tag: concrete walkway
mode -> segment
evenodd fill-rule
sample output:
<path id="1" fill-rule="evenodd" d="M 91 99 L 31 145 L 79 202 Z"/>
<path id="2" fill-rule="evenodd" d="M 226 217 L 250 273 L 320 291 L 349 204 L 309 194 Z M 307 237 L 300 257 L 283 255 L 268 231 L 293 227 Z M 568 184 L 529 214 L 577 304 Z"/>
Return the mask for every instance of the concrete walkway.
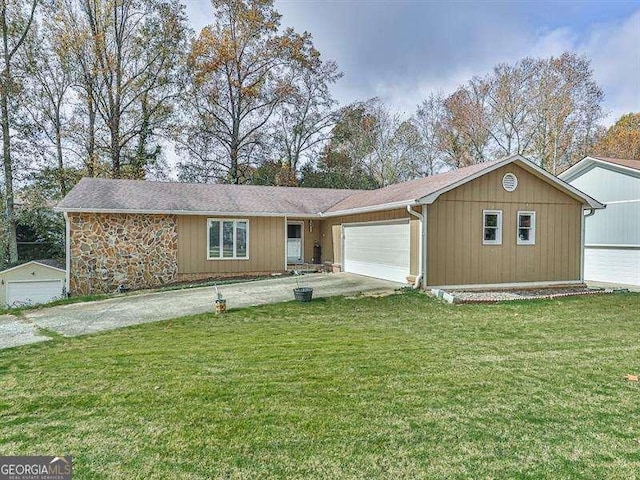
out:
<path id="1" fill-rule="evenodd" d="M 115 329 L 131 325 L 146 323 L 213 311 L 216 295 L 213 286 L 128 296 L 99 301 L 73 304 L 25 311 L 22 318 L 9 316 L 0 317 L 0 349 L 50 339 L 38 331 L 39 328 L 49 329 L 65 336 L 75 336 Z M 334 274 L 311 274 L 298 277 L 287 277 L 219 286 L 229 309 L 294 300 L 292 289 L 297 285 L 314 287 L 313 298 L 376 292 L 389 292 L 401 286 L 397 283 L 344 273 Z"/>
<path id="2" fill-rule="evenodd" d="M 584 282 L 590 287 L 604 288 L 609 289 L 627 289 L 631 292 L 640 292 L 640 285 L 634 285 L 614 283 L 601 282 L 591 281 Z"/>

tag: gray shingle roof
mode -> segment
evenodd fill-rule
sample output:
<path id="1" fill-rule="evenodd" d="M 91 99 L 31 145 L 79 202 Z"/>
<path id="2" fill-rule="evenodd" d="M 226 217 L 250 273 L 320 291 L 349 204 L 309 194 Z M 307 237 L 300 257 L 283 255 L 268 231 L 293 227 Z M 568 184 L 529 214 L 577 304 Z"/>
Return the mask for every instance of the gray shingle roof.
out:
<path id="1" fill-rule="evenodd" d="M 227 213 L 301 215 L 313 215 L 326 210 L 331 206 L 358 191 L 349 190 L 217 184 L 200 184 L 169 182 L 155 182 L 135 180 L 114 180 L 90 178 L 83 178 L 56 207 L 63 211 L 121 211 L 142 212 Z"/>
<path id="2" fill-rule="evenodd" d="M 65 264 L 61 261 L 54 259 L 40 259 L 38 260 L 34 260 L 34 262 L 47 266 L 53 267 L 58 269 L 65 270 L 66 268 Z"/>
<path id="3" fill-rule="evenodd" d="M 503 160 L 496 160 L 466 167 L 436 175 L 392 185 L 380 189 L 357 192 L 329 208 L 326 213 L 334 213 L 339 211 L 397 203 L 410 202 L 422 197 L 436 192 L 487 168 Z"/>
<path id="4" fill-rule="evenodd" d="M 614 164 L 634 169 L 640 170 L 640 160 L 626 159 L 613 158 L 607 157 L 591 157 L 593 158 Z"/>
<path id="5" fill-rule="evenodd" d="M 421 198 L 454 186 L 500 164 L 518 161 L 532 168 L 538 168 L 518 155 L 506 158 L 478 164 L 433 176 L 397 184 L 374 190 L 350 190 L 218 184 L 196 184 L 169 182 L 154 182 L 134 180 L 113 180 L 89 178 L 83 178 L 56 207 L 60 211 L 114 212 L 255 215 L 293 216 L 328 215 L 359 209 L 382 209 L 408 205 Z M 577 190 L 573 193 L 590 203 L 602 205 Z M 554 182 L 564 183 L 547 174 Z M 575 190 L 565 183 L 564 188 Z"/>

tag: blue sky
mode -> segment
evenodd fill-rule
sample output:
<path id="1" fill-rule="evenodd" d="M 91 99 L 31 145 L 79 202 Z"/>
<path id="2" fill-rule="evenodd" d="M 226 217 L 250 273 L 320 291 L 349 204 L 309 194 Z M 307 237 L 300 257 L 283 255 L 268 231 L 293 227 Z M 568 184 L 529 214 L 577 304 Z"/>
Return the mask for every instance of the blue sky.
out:
<path id="1" fill-rule="evenodd" d="M 409 114 L 413 113 L 417 104 L 431 92 L 449 93 L 472 76 L 485 74 L 497 63 L 515 61 L 527 55 L 538 56 L 556 55 L 568 50 L 585 54 L 591 59 L 596 79 L 605 92 L 605 109 L 608 113 L 607 123 L 611 123 L 623 113 L 640 110 L 640 1 L 530 2 L 395 1 L 353 0 L 349 1 L 295 0 L 276 0 L 276 8 L 283 14 L 282 25 L 311 32 L 316 46 L 324 57 L 336 60 L 345 76 L 334 88 L 334 95 L 343 104 L 379 95 L 392 109 Z M 192 27 L 197 32 L 213 19 L 209 0 L 185 0 Z"/>

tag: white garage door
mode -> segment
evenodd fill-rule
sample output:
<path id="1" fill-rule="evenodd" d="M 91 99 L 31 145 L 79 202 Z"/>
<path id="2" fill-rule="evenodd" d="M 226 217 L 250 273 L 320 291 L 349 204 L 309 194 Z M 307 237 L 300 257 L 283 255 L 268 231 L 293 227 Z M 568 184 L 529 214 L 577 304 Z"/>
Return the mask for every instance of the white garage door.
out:
<path id="1" fill-rule="evenodd" d="M 344 271 L 398 282 L 406 283 L 406 278 L 410 272 L 410 227 L 408 222 L 400 223 L 360 224 L 345 225 L 343 229 L 344 237 L 344 247 L 343 262 Z"/>
<path id="2" fill-rule="evenodd" d="M 634 285 L 640 285 L 640 249 L 636 248 L 607 248 L 585 247 L 585 266 L 584 275 L 586 280 Z"/>
<path id="3" fill-rule="evenodd" d="M 30 305 L 35 304 L 45 303 L 61 297 L 63 292 L 63 282 L 60 280 L 44 280 L 40 281 L 23 281 L 7 282 L 7 305 L 10 306 Z"/>

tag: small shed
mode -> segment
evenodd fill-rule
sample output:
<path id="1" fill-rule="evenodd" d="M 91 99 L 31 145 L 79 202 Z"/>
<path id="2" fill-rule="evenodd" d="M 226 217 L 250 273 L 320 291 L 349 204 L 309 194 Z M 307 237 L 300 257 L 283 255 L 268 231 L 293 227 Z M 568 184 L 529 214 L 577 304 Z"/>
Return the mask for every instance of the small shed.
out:
<path id="1" fill-rule="evenodd" d="M 5 270 L 0 272 L 0 303 L 7 307 L 14 307 L 46 303 L 63 297 L 66 274 L 64 267 L 61 263 L 54 260 L 34 260 Z"/>

